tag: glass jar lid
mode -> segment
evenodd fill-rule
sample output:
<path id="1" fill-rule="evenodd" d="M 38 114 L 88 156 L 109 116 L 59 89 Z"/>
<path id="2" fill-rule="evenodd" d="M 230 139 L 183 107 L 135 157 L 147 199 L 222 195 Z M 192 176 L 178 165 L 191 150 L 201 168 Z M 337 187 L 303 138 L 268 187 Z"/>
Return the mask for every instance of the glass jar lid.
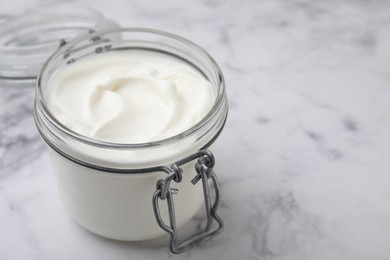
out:
<path id="1" fill-rule="evenodd" d="M 22 87 L 34 85 L 37 76 L 43 64 L 50 55 L 63 44 L 77 37 L 96 31 L 119 26 L 116 23 L 106 18 L 98 12 L 89 8 L 65 4 L 55 4 L 36 7 L 27 11 L 20 15 L 9 18 L 1 22 L 0 31 L 0 86 Z"/>

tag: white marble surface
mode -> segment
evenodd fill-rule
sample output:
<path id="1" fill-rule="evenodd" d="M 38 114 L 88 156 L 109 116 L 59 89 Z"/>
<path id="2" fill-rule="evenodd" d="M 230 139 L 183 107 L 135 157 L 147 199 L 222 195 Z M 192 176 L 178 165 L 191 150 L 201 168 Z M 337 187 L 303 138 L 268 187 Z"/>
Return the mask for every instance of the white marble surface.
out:
<path id="1" fill-rule="evenodd" d="M 196 42 L 210 52 L 220 64 L 226 77 L 230 106 L 228 122 L 216 148 L 217 170 L 222 186 L 222 207 L 220 211 L 226 225 L 223 234 L 204 245 L 179 256 L 175 256 L 166 251 L 167 240 L 139 243 L 116 242 L 98 237 L 83 230 L 69 219 L 58 196 L 55 178 L 51 171 L 44 145 L 35 128 L 32 118 L 33 90 L 1 89 L 0 102 L 0 260 L 35 259 L 281 259 L 326 259 L 381 260 L 390 258 L 390 1 L 379 0 L 365 1 L 257 0 L 225 1 L 210 0 L 196 1 L 118 1 L 88 0 L 80 2 L 95 7 L 125 26 L 153 27 L 177 33 Z M 52 1 L 0 0 L 0 14 L 16 14 L 31 6 Z"/>

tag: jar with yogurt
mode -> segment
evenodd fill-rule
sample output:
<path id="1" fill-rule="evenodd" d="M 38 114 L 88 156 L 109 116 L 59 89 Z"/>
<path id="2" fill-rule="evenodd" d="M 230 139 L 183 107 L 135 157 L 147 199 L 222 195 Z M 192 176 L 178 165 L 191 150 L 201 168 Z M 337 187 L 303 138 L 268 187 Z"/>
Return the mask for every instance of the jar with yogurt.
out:
<path id="1" fill-rule="evenodd" d="M 176 35 L 156 30 L 136 28 L 114 28 L 85 35 L 69 42 L 62 41 L 62 46 L 46 61 L 37 79 L 34 115 L 38 130 L 48 146 L 54 169 L 57 173 L 60 193 L 66 207 L 74 220 L 89 231 L 108 238 L 130 241 L 152 239 L 170 233 L 170 250 L 174 253 L 180 253 L 220 233 L 224 224 L 217 213 L 219 195 L 218 181 L 213 169 L 215 162 L 214 156 L 209 149 L 222 130 L 227 116 L 228 107 L 223 77 L 220 69 L 213 59 L 200 47 Z M 206 224 L 203 230 L 182 242 L 177 242 L 177 229 L 190 220 L 204 204 L 206 209 Z"/>

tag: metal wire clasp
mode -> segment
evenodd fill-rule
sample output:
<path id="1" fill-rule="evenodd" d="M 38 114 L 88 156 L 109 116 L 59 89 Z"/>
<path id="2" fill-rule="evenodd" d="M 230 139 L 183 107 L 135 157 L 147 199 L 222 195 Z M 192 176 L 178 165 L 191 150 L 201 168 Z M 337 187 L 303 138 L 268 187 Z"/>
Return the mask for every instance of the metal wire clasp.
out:
<path id="1" fill-rule="evenodd" d="M 218 181 L 215 173 L 213 169 L 215 162 L 213 154 L 208 150 L 202 150 L 173 164 L 170 168 L 164 166 L 164 170 L 169 175 L 164 179 L 160 179 L 157 183 L 157 189 L 153 196 L 153 206 L 154 212 L 158 225 L 164 230 L 170 233 L 170 250 L 172 253 L 179 254 L 208 240 L 222 232 L 224 224 L 222 220 L 217 214 L 217 210 L 220 197 L 220 193 Z M 193 235 L 186 240 L 180 243 L 177 242 L 177 231 L 173 198 L 173 194 L 177 194 L 179 190 L 170 188 L 170 184 L 172 180 L 178 183 L 182 181 L 182 175 L 183 171 L 180 166 L 197 159 L 195 166 L 197 174 L 191 181 L 193 185 L 196 185 L 199 180 L 202 180 L 205 203 L 207 220 L 205 228 L 199 232 Z M 160 200 L 167 200 L 169 219 L 170 224 L 168 225 L 163 222 L 160 212 L 158 202 Z M 209 179 L 212 180 L 215 190 L 215 200 L 211 204 Z M 212 229 L 213 219 L 218 223 L 218 228 Z"/>

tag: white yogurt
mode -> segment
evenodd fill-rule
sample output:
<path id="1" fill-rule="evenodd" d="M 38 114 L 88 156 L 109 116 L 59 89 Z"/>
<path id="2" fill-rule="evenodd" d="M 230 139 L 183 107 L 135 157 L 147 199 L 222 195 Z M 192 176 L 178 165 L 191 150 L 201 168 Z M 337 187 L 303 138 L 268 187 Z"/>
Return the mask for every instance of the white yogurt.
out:
<path id="1" fill-rule="evenodd" d="M 167 170 L 173 164 L 197 153 L 214 142 L 222 128 L 227 115 L 227 101 L 222 74 L 211 57 L 200 48 L 178 37 L 160 31 L 125 28 L 115 28 L 86 36 L 67 44 L 50 57 L 38 77 L 35 107 L 35 119 L 39 131 L 49 146 L 53 167 L 57 175 L 59 190 L 65 205 L 73 219 L 88 230 L 105 237 L 122 240 L 142 240 L 155 238 L 168 233 L 158 225 L 154 214 L 152 201 L 153 195 L 163 192 L 155 185 L 168 177 Z M 201 181 L 194 185 L 190 182 L 197 174 L 194 165 L 198 158 L 182 166 L 182 180 L 172 181 L 169 187 L 179 189 L 178 193 L 173 196 L 177 228 L 189 221 L 205 202 L 204 192 Z M 169 224 L 167 200 L 159 198 L 158 202 L 162 219 Z M 133 48 L 145 48 L 142 52 Z"/>
<path id="2" fill-rule="evenodd" d="M 48 96 L 48 105 L 51 112 L 62 124 L 76 132 L 94 139 L 115 143 L 143 143 L 155 141 L 167 138 L 183 132 L 199 122 L 210 110 L 215 98 L 211 84 L 200 72 L 185 64 L 161 54 L 155 52 L 128 50 L 129 51 L 110 52 L 83 59 L 54 73 L 49 82 L 50 88 Z"/>
<path id="3" fill-rule="evenodd" d="M 143 143 L 160 140 L 182 133 L 200 121 L 210 110 L 215 99 L 212 85 L 200 72 L 179 60 L 154 52 L 129 50 L 125 51 L 104 53 L 86 58 L 64 67 L 55 72 L 49 80 L 47 104 L 54 117 L 67 127 L 80 134 L 98 140 L 116 143 Z M 56 153 L 51 153 L 58 176 L 59 189 L 63 199 L 73 218 L 85 228 L 103 236 L 121 240 L 141 240 L 153 238 L 164 234 L 163 230 L 157 226 L 152 210 L 151 198 L 156 188 L 156 180 L 165 178 L 166 174 L 159 172 L 145 174 L 128 174 L 124 175 L 101 172 L 82 167 L 64 159 Z M 182 167 L 186 172 L 181 184 L 171 184 L 180 190 L 180 195 L 176 196 L 175 207 L 181 213 L 177 220 L 179 226 L 184 224 L 203 205 L 202 185 L 192 185 L 190 181 L 194 176 L 194 163 Z M 129 151 L 125 154 L 105 151 L 100 151 L 100 156 L 113 161 L 128 161 L 152 158 L 156 159 L 175 150 L 183 149 L 183 145 L 174 145 L 162 154 L 158 151 L 136 152 Z M 162 213 L 167 219 L 167 209 L 163 202 Z M 86 146 L 85 154 L 97 154 Z"/>

